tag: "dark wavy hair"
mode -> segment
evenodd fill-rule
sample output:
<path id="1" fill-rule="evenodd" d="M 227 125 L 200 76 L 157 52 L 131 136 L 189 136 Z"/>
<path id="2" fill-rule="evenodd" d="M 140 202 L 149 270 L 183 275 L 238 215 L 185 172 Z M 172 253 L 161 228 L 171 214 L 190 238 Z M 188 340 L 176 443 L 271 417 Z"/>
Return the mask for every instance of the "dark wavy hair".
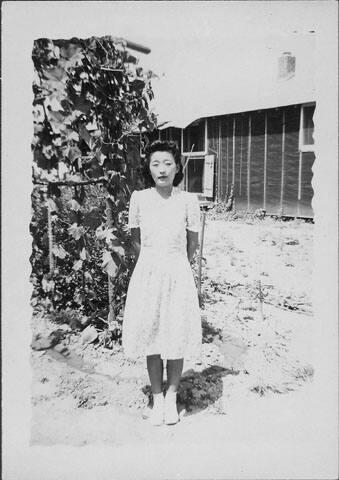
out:
<path id="1" fill-rule="evenodd" d="M 179 169 L 174 178 L 173 183 L 174 186 L 178 186 L 182 180 L 184 176 L 183 171 L 183 167 L 181 159 L 181 154 L 178 147 L 176 143 L 171 141 L 165 141 L 157 140 L 149 144 L 145 149 L 145 160 L 143 168 L 143 174 L 146 186 L 146 187 L 150 187 L 155 185 L 154 181 L 151 175 L 149 165 L 150 167 L 150 159 L 152 154 L 159 151 L 164 152 L 168 152 L 172 154 L 174 158 L 175 162 L 179 167 Z"/>

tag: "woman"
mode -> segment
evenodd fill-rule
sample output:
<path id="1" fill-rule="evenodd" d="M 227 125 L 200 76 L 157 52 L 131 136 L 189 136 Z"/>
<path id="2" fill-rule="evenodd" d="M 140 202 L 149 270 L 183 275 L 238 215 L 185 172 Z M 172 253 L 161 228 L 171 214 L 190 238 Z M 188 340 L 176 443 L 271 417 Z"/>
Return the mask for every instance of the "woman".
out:
<path id="1" fill-rule="evenodd" d="M 133 192 L 130 200 L 129 217 L 129 226 L 138 259 L 129 284 L 124 314 L 122 342 L 127 357 L 136 358 L 145 355 L 153 396 L 153 407 L 150 419 L 153 425 L 175 424 L 179 419 L 176 403 L 176 397 L 185 357 L 196 357 L 200 356 L 201 340 L 201 323 L 198 297 L 190 264 L 198 244 L 198 234 L 200 227 L 200 210 L 196 196 L 177 188 L 183 177 L 180 153 L 176 145 L 171 142 L 156 141 L 146 148 L 145 176 L 151 187 L 144 190 Z M 167 360 L 167 380 L 168 386 L 165 399 L 163 395 L 163 360 Z"/>

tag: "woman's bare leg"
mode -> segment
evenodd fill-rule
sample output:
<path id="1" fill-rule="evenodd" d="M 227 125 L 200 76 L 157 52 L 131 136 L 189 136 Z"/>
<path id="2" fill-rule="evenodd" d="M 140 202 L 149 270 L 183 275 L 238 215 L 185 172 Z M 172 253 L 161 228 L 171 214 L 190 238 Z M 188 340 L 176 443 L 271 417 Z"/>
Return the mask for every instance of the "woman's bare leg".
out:
<path id="1" fill-rule="evenodd" d="M 162 393 L 163 387 L 163 361 L 159 355 L 151 355 L 147 357 L 147 368 L 151 384 L 152 393 L 157 394 Z"/>
<path id="2" fill-rule="evenodd" d="M 163 361 L 159 355 L 151 355 L 147 357 L 147 367 L 150 380 L 153 398 L 153 406 L 150 418 L 151 423 L 158 426 L 162 425 L 164 418 L 164 399 L 162 391 L 163 387 Z"/>
<path id="3" fill-rule="evenodd" d="M 167 360 L 167 376 L 168 390 L 166 391 L 173 392 L 177 392 L 180 381 L 181 376 L 183 369 L 184 360 L 182 357 L 181 359 Z"/>
<path id="4" fill-rule="evenodd" d="M 167 376 L 168 388 L 166 393 L 164 411 L 164 419 L 166 424 L 171 425 L 176 424 L 179 420 L 179 418 L 176 401 L 177 401 L 177 392 L 183 368 L 184 359 L 182 357 L 181 359 L 167 360 Z"/>

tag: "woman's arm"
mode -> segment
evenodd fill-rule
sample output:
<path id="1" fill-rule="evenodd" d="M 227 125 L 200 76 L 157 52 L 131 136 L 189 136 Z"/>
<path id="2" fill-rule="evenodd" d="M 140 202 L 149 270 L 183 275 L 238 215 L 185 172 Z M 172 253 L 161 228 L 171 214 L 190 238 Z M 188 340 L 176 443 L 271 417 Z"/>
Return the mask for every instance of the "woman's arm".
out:
<path id="1" fill-rule="evenodd" d="M 135 255 L 137 260 L 139 256 L 141 247 L 140 234 L 140 228 L 131 228 L 131 239 Z"/>
<path id="2" fill-rule="evenodd" d="M 189 262 L 191 262 L 196 251 L 198 247 L 198 236 L 199 236 L 198 232 L 194 232 L 189 230 L 186 230 L 187 234 L 187 254 Z"/>

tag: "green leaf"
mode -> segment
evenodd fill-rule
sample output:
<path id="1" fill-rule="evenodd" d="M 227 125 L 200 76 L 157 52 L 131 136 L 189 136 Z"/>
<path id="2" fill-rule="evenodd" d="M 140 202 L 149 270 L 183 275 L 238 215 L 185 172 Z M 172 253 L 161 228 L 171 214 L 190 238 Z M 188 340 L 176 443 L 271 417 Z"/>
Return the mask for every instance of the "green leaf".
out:
<path id="1" fill-rule="evenodd" d="M 48 159 L 50 160 L 54 155 L 55 153 L 55 151 L 52 145 L 52 144 L 48 145 L 43 145 L 42 150 L 43 155 Z"/>
<path id="2" fill-rule="evenodd" d="M 74 263 L 73 268 L 76 271 L 78 271 L 82 269 L 83 265 L 83 260 L 80 259 Z"/>
<path id="3" fill-rule="evenodd" d="M 101 213 L 99 209 L 95 208 L 94 207 L 91 211 L 84 214 L 83 225 L 86 226 L 90 227 L 91 229 L 95 229 L 100 225 L 101 221 Z"/>
<path id="4" fill-rule="evenodd" d="M 125 254 L 125 251 L 123 247 L 121 246 L 114 246 L 113 245 L 112 250 L 122 256 L 126 255 Z"/>
<path id="5" fill-rule="evenodd" d="M 77 159 L 81 157 L 81 153 L 80 149 L 76 146 L 72 147 L 70 147 L 68 155 L 68 157 L 71 162 L 72 163 L 76 161 Z"/>
<path id="6" fill-rule="evenodd" d="M 70 209 L 76 212 L 77 212 L 81 209 L 81 205 L 74 199 L 73 199 L 69 202 L 70 206 Z"/>
<path id="7" fill-rule="evenodd" d="M 77 132 L 73 131 L 71 131 L 68 136 L 68 140 L 73 140 L 77 142 L 79 141 L 79 136 Z"/>
<path id="8" fill-rule="evenodd" d="M 93 300 L 97 298 L 97 296 L 95 292 L 93 290 L 87 289 L 86 294 L 86 298 L 87 298 L 91 300 Z"/>
<path id="9" fill-rule="evenodd" d="M 103 254 L 102 263 L 102 269 L 111 277 L 115 277 L 117 270 L 117 266 L 112 257 L 110 252 L 106 250 Z"/>
<path id="10" fill-rule="evenodd" d="M 66 74 L 65 70 L 59 66 L 56 66 L 56 67 L 43 70 L 43 74 L 46 79 L 57 80 L 59 80 L 60 81 Z"/>
<path id="11" fill-rule="evenodd" d="M 85 280 L 91 283 L 93 280 L 93 278 L 89 272 L 85 272 L 84 277 L 85 275 Z"/>
<path id="12" fill-rule="evenodd" d="M 83 292 L 79 292 L 74 296 L 74 300 L 77 304 L 81 305 L 85 302 L 86 298 L 86 296 Z"/>
<path id="13" fill-rule="evenodd" d="M 49 106 L 53 113 L 54 112 L 58 112 L 62 110 L 62 107 L 60 103 L 56 97 L 54 96 L 49 99 L 47 99 L 47 106 Z"/>
<path id="14" fill-rule="evenodd" d="M 117 238 L 113 233 L 113 229 L 110 229 L 112 228 L 107 229 L 102 225 L 98 227 L 96 231 L 96 236 L 98 239 L 99 240 L 105 240 L 107 244 L 111 244 L 109 243 L 113 240 L 116 240 Z"/>
<path id="15" fill-rule="evenodd" d="M 48 198 L 48 201 L 47 201 L 51 212 L 57 212 L 58 210 L 58 208 L 55 202 L 52 198 Z M 53 185 L 51 184 L 50 184 L 51 186 Z"/>
<path id="16" fill-rule="evenodd" d="M 83 97 L 81 96 L 74 95 L 72 98 L 72 102 L 74 106 L 75 109 L 86 115 L 88 113 L 92 106 L 91 102 L 90 102 Z M 81 86 L 76 86 L 76 88 L 80 88 L 79 93 L 81 90 Z"/>
<path id="17" fill-rule="evenodd" d="M 96 236 L 98 239 L 99 240 L 105 240 L 106 236 L 106 231 L 104 227 L 103 226 L 99 226 L 96 230 Z"/>
<path id="18" fill-rule="evenodd" d="M 80 181 L 84 179 L 80 176 L 82 175 L 76 174 L 72 174 L 67 176 L 67 180 L 72 181 L 76 183 L 77 182 L 82 182 Z"/>
<path id="19" fill-rule="evenodd" d="M 83 126 L 85 125 L 80 124 L 79 127 L 79 134 L 81 138 L 85 141 L 87 145 L 91 148 L 92 140 L 91 136 L 87 129 Z"/>
<path id="20" fill-rule="evenodd" d="M 106 236 L 105 234 L 106 243 L 109 245 L 111 241 L 115 240 L 118 238 L 113 234 L 113 230 L 111 229 L 106 229 Z"/>
<path id="21" fill-rule="evenodd" d="M 75 240 L 79 240 L 84 234 L 84 229 L 81 225 L 80 227 L 75 223 L 74 223 L 68 228 L 68 232 Z"/>
<path id="22" fill-rule="evenodd" d="M 84 246 L 80 253 L 80 259 L 84 261 L 86 260 L 90 260 L 90 257 L 86 249 L 85 248 Z"/>
<path id="23" fill-rule="evenodd" d="M 96 131 L 98 128 L 98 126 L 95 120 L 93 120 L 93 121 L 86 124 L 86 127 L 85 125 L 86 130 L 91 131 Z"/>
<path id="24" fill-rule="evenodd" d="M 53 254 L 57 257 L 61 259 L 64 259 L 68 254 L 64 248 L 60 245 L 55 245 L 52 250 Z"/>
<path id="25" fill-rule="evenodd" d="M 102 166 L 104 164 L 106 157 L 100 150 L 96 152 L 96 157 L 100 166 Z"/>
<path id="26" fill-rule="evenodd" d="M 55 286 L 55 282 L 52 280 L 48 280 L 45 276 L 42 280 L 42 287 L 45 292 L 49 292 L 53 291 Z"/>

